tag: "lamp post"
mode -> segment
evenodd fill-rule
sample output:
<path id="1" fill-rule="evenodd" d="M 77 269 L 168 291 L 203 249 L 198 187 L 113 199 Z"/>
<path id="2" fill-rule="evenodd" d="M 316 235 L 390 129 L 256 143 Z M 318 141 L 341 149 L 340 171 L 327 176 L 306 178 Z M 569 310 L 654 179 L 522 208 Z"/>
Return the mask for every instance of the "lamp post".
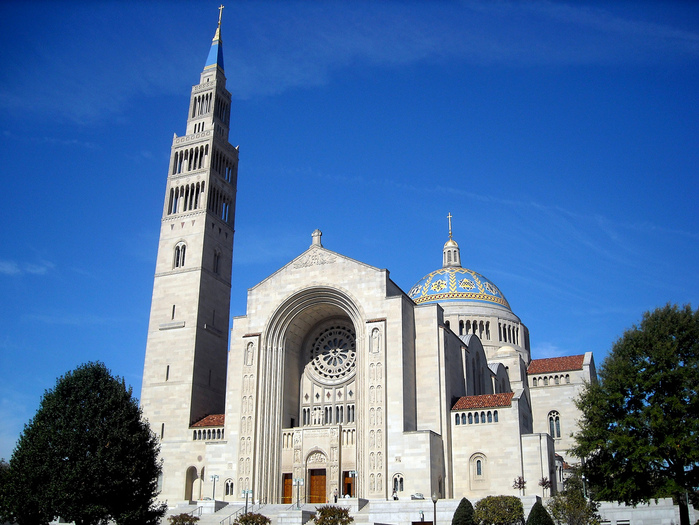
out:
<path id="1" fill-rule="evenodd" d="M 216 482 L 219 478 L 219 476 L 217 475 L 212 475 L 211 474 L 210 479 L 213 483 L 212 498 L 213 501 L 215 501 L 215 490 Z"/>
<path id="2" fill-rule="evenodd" d="M 300 486 L 304 485 L 304 478 L 294 478 L 292 483 L 296 486 L 297 490 L 296 489 L 297 495 L 297 499 L 296 506 L 297 510 L 300 509 L 300 498 L 299 494 L 300 490 Z"/>
<path id="3" fill-rule="evenodd" d="M 434 506 L 434 514 L 433 525 L 436 525 L 437 523 L 436 507 L 437 505 L 438 497 L 436 492 L 434 492 L 431 499 L 432 499 Z"/>
<path id="4" fill-rule="evenodd" d="M 242 492 L 244 493 L 246 498 L 245 501 L 245 514 L 249 513 L 248 512 L 248 495 L 252 494 L 252 490 L 248 489 L 247 489 Z"/>

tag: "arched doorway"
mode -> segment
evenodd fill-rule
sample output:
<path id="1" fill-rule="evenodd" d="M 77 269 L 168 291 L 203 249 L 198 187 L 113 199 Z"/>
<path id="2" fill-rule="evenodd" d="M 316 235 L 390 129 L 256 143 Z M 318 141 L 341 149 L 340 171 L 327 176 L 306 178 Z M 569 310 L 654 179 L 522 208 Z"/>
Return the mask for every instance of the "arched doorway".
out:
<path id="1" fill-rule="evenodd" d="M 194 498 L 194 484 L 198 477 L 197 471 L 196 467 L 192 466 L 187 469 L 186 475 L 185 488 L 185 500 L 192 501 Z"/>

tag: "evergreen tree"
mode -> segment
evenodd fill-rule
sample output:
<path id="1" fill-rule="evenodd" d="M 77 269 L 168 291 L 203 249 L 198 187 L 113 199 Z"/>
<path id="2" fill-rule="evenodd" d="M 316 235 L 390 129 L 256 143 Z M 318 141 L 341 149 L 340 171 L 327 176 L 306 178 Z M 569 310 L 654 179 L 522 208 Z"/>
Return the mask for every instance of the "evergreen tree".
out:
<path id="1" fill-rule="evenodd" d="M 542 504 L 541 500 L 537 499 L 531 510 L 526 522 L 526 525 L 555 525 L 553 520 Z"/>
<path id="2" fill-rule="evenodd" d="M 58 517 L 82 525 L 103 524 L 111 519 L 119 525 L 144 525 L 157 524 L 167 508 L 155 503 L 158 478 L 161 472 L 158 441 L 141 416 L 141 411 L 122 379 L 113 377 L 103 363 L 88 363 L 62 376 L 53 389 L 46 392 L 34 417 L 25 427 L 13 452 L 0 494 L 0 518 L 21 524 L 44 524 Z"/>
<path id="3" fill-rule="evenodd" d="M 474 516 L 474 510 L 473 506 L 470 501 L 466 498 L 462 498 L 457 508 L 454 513 L 452 521 L 452 525 L 475 525 Z"/>
<path id="4" fill-rule="evenodd" d="M 697 444 L 699 429 L 699 310 L 693 311 L 690 306 L 667 305 L 652 312 L 646 312 L 640 325 L 632 327 L 614 345 L 599 371 L 599 383 L 587 385 L 576 403 L 582 414 L 573 454 L 584 459 L 583 473 L 590 482 L 600 500 L 613 500 L 634 504 L 672 495 L 680 505 L 680 521 L 682 525 L 689 525 L 686 493 L 693 493 L 699 485 L 699 448 Z"/>

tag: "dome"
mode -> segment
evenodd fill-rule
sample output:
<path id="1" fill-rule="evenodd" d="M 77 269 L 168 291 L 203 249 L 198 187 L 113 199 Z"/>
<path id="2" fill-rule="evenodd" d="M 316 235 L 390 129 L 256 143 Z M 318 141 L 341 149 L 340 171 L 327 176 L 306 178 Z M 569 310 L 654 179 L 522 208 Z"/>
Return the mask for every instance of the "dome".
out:
<path id="1" fill-rule="evenodd" d="M 444 267 L 430 273 L 424 277 L 413 286 L 408 294 L 416 304 L 455 302 L 470 302 L 492 304 L 498 305 L 511 311 L 510 306 L 503 294 L 496 285 L 488 279 L 474 271 L 461 267 Z"/>

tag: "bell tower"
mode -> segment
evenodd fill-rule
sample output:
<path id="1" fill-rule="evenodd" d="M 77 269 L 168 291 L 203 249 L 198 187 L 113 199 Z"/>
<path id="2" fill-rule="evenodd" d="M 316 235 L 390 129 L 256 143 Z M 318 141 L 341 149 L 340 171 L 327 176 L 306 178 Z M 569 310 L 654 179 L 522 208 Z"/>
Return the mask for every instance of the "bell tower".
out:
<path id="1" fill-rule="evenodd" d="M 173 137 L 160 231 L 142 385 L 141 405 L 153 431 L 161 437 L 162 455 L 168 462 L 170 449 L 189 437 L 189 426 L 206 415 L 224 413 L 231 284 L 231 274 L 238 159 L 238 148 L 228 143 L 231 95 L 226 89 L 221 32 L 221 6 L 218 24 L 199 83 L 192 88 L 185 135 Z"/>

